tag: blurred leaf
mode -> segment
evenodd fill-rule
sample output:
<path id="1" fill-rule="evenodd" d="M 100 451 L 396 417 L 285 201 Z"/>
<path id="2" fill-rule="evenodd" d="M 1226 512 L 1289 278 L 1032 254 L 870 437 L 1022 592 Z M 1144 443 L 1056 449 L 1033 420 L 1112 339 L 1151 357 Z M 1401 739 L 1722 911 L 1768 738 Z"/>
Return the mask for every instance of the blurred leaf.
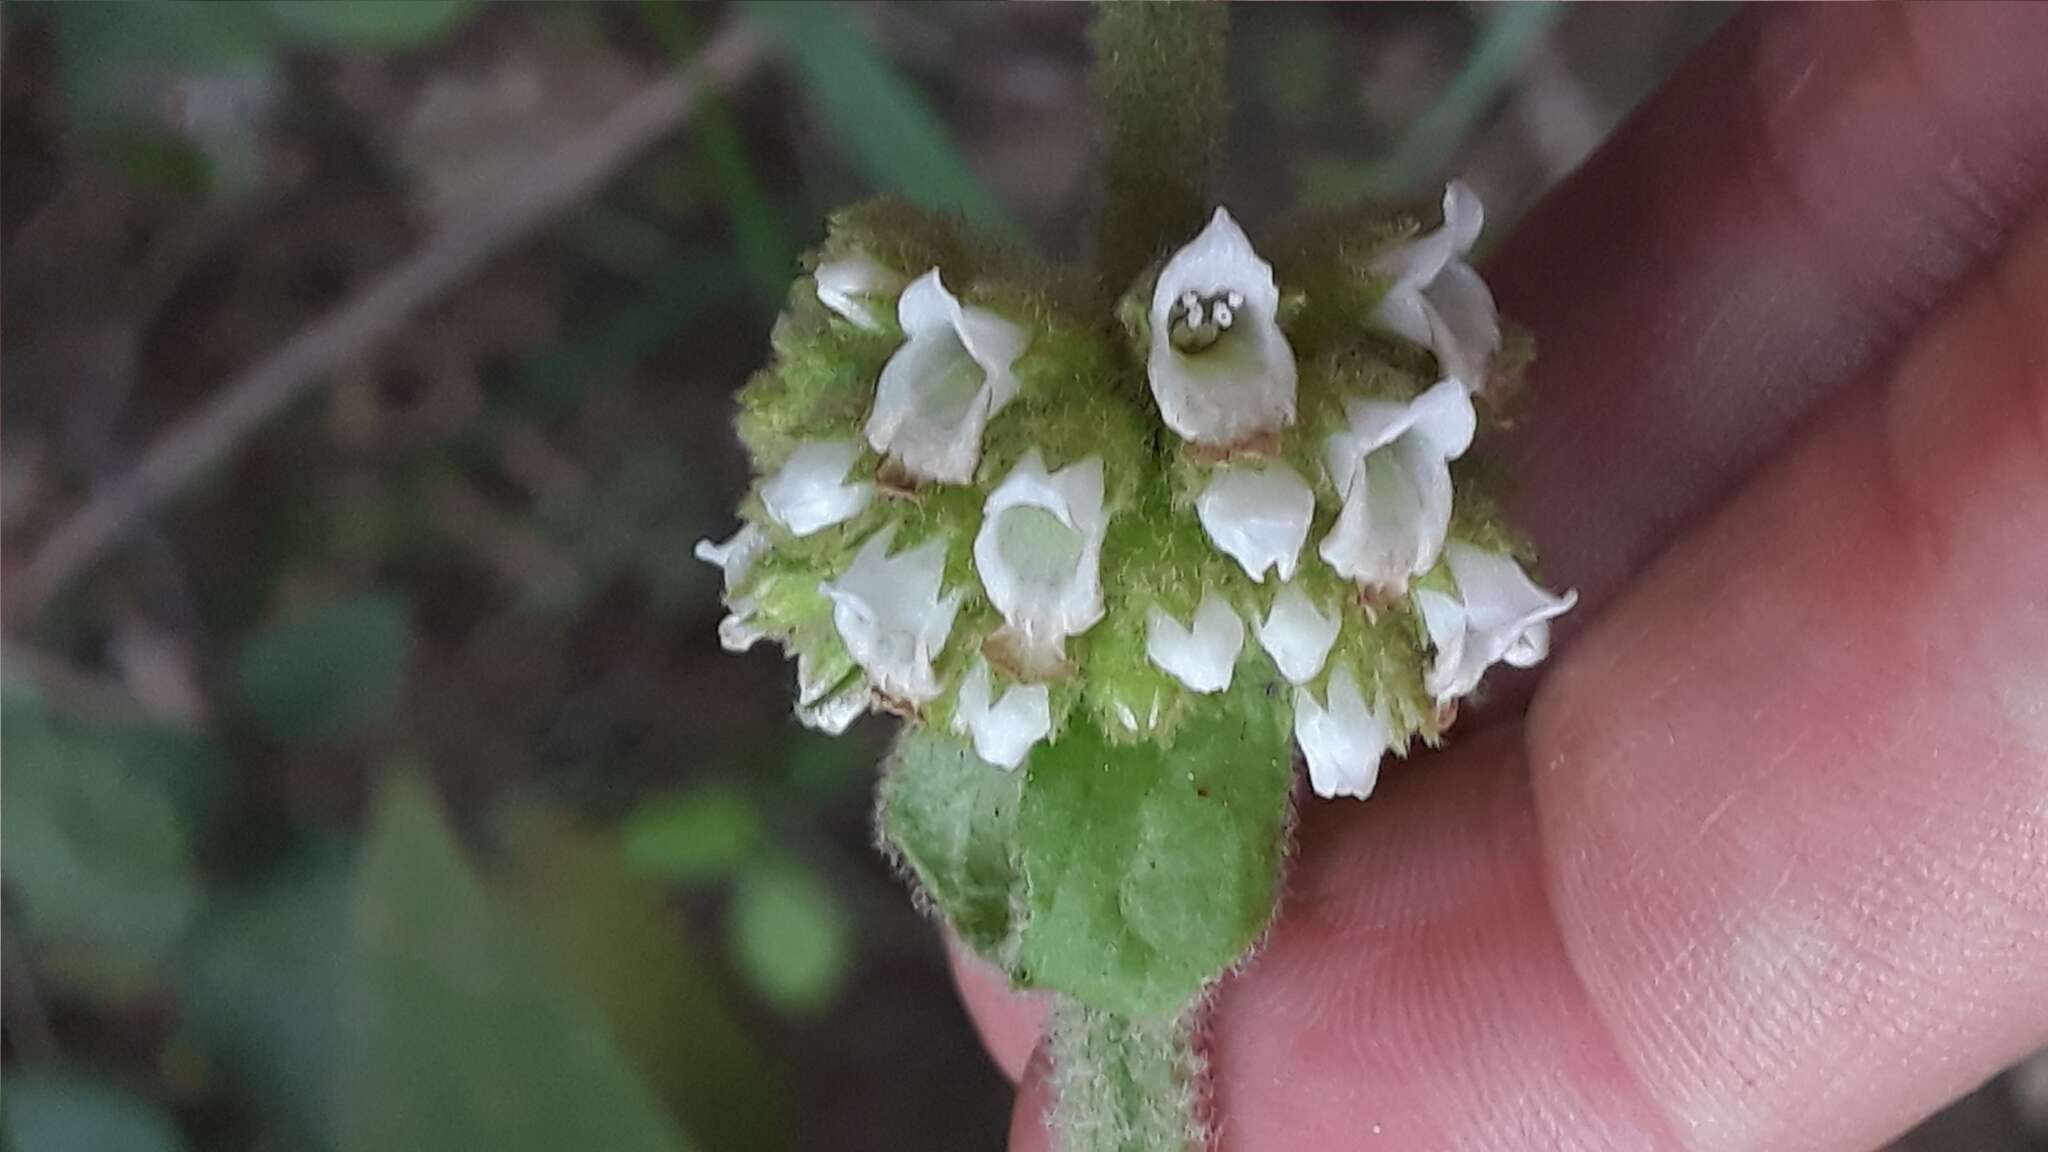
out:
<path id="1" fill-rule="evenodd" d="M 439 39 L 477 7 L 470 0 L 271 0 L 262 5 L 281 39 L 300 46 L 315 48 L 380 50 L 417 47 Z"/>
<path id="2" fill-rule="evenodd" d="M 382 789 L 356 883 L 352 965 L 345 1004 L 337 1117 L 337 1152 L 393 1152 L 397 1150 L 490 1149 L 494 1152 L 553 1152 L 581 1147 L 619 1152 L 678 1152 L 685 1144 L 647 1085 L 618 1049 L 605 1019 L 556 978 L 532 941 L 473 875 L 423 779 L 399 772 Z"/>
<path id="3" fill-rule="evenodd" d="M 259 885 L 214 896 L 193 932 L 183 985 L 180 1040 L 202 1052 L 209 1073 L 218 1077 L 280 1147 L 315 1148 L 333 1127 L 333 1078 L 349 944 L 350 872 L 345 855 L 334 853 L 322 858 L 298 861 Z"/>
<path id="4" fill-rule="evenodd" d="M 4 1131 L 7 1145 L 18 1152 L 180 1152 L 189 1145 L 163 1108 L 113 1085 L 75 1073 L 11 1068 L 5 1079 L 4 1109 L 0 1109 L 0 1131 Z"/>
<path id="5" fill-rule="evenodd" d="M 360 735 L 387 722 L 395 706 L 410 642 L 407 604 L 397 596 L 365 595 L 296 606 L 251 639 L 242 650 L 235 668 L 239 702 L 251 721 L 269 738 L 287 744 L 320 744 Z"/>
<path id="6" fill-rule="evenodd" d="M 755 852 L 762 838 L 761 815 L 748 796 L 723 787 L 702 787 L 692 791 L 642 800 L 627 817 L 621 829 L 624 858 L 640 874 L 667 883 L 698 883 L 723 879 L 737 871 Z"/>
<path id="7" fill-rule="evenodd" d="M 1205 700 L 1183 725 L 1170 752 L 1150 745 L 1116 746 L 1086 723 L 1071 723 L 1063 737 L 1032 752 L 1017 822 L 1016 858 L 1022 870 L 1026 917 L 1020 926 L 1012 974 L 1020 983 L 1057 989 L 1093 1007 L 1137 1018 L 1170 1017 L 1240 957 L 1266 926 L 1276 904 L 1292 770 L 1287 711 L 1270 678 L 1241 666 L 1230 691 Z"/>
<path id="8" fill-rule="evenodd" d="M 843 912 L 814 874 L 790 861 L 774 861 L 743 874 L 735 887 L 727 923 L 733 961 L 758 994 L 787 1013 L 809 1016 L 827 1007 L 843 982 L 851 959 L 851 947 Z"/>
<path id="9" fill-rule="evenodd" d="M 663 906 L 660 887 L 629 872 L 617 843 L 554 813 L 526 810 L 505 821 L 507 843 L 514 860 L 514 889 L 543 940 L 571 982 L 602 1012 L 621 1051 L 632 1060 L 699 1144 L 712 1152 L 768 1152 L 788 1145 L 781 1085 L 756 1043 L 728 1005 L 705 959 L 684 939 L 681 919 Z"/>
<path id="10" fill-rule="evenodd" d="M 1011 858 L 1024 774 L 997 768 L 979 759 L 967 745 L 952 737 L 924 728 L 905 731 L 881 785 L 881 818 L 888 841 L 909 864 L 926 894 L 935 902 L 956 934 L 977 951 L 993 956 L 1009 936 L 1018 872 Z"/>
<path id="11" fill-rule="evenodd" d="M 877 53 L 849 7 L 810 0 L 746 0 L 748 17 L 781 39 L 810 93 L 812 106 L 877 191 L 893 192 L 930 207 L 958 211 L 974 224 L 1004 240 L 1022 242 L 1026 233 L 1011 213 L 978 178 L 948 136 L 944 124 L 918 92 Z"/>
<path id="12" fill-rule="evenodd" d="M 0 865 L 9 889 L 11 918 L 17 915 L 31 951 L 54 979 L 74 989 L 107 998 L 134 995 L 158 984 L 197 903 L 197 885 L 190 859 L 191 828 L 220 769 L 216 750 L 203 738 L 190 732 L 138 721 L 59 713 L 48 709 L 32 690 L 11 682 L 0 696 L 0 757 L 6 772 L 5 804 L 0 806 Z"/>

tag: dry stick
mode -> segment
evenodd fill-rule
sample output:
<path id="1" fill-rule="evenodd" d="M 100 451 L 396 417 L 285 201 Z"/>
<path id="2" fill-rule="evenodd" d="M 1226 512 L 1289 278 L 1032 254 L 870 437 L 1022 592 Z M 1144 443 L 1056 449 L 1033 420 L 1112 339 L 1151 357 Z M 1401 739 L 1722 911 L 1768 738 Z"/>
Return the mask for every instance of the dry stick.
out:
<path id="1" fill-rule="evenodd" d="M 94 492 L 84 507 L 50 534 L 22 574 L 19 604 L 29 613 L 119 542 L 160 505 L 175 496 L 261 425 L 324 381 L 332 370 L 375 346 L 415 315 L 483 266 L 601 187 L 618 171 L 685 122 L 706 85 L 718 90 L 737 82 L 759 55 L 756 37 L 736 23 L 716 35 L 683 70 L 651 86 L 520 177 L 501 184 L 501 195 L 459 216 L 404 262 L 385 272 L 352 300 L 307 328 L 221 390 L 204 408 L 174 426 L 153 443 L 138 466 Z"/>

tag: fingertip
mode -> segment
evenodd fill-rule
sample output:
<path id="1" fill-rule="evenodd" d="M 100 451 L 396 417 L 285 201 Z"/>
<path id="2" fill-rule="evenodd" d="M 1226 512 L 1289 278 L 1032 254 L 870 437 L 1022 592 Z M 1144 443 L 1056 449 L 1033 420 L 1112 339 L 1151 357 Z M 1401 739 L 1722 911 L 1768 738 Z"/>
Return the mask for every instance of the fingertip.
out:
<path id="1" fill-rule="evenodd" d="M 1049 1152 L 1052 1146 L 1051 1113 L 1055 1098 L 1051 1083 L 1049 1050 L 1042 1044 L 1031 1049 L 1022 1064 L 1008 1137 L 1009 1152 Z"/>
<path id="2" fill-rule="evenodd" d="M 1042 995 L 1015 990 L 1006 976 L 947 932 L 946 943 L 949 961 L 960 996 L 991 1058 L 1013 1083 L 1021 1081 L 1042 1033 L 1048 1005 Z"/>

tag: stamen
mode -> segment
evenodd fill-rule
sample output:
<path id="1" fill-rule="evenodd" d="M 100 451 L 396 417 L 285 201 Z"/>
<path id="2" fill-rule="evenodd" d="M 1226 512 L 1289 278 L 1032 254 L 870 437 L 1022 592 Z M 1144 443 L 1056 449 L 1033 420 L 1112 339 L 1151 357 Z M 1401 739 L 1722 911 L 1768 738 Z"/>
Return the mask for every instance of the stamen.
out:
<path id="1" fill-rule="evenodd" d="M 1216 291 L 1208 295 L 1190 289 L 1179 297 L 1169 317 L 1169 334 L 1174 347 L 1184 353 L 1196 353 L 1208 348 L 1233 327 L 1237 311 L 1243 307 L 1245 297 L 1238 291 Z"/>

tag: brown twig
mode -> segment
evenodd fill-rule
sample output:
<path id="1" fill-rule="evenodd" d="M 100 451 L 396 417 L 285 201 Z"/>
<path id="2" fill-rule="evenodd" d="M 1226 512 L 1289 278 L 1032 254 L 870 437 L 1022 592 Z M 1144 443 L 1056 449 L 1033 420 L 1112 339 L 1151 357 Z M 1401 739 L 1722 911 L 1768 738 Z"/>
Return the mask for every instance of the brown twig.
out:
<path id="1" fill-rule="evenodd" d="M 519 178 L 504 182 L 497 197 L 460 216 L 406 260 L 381 274 L 357 296 L 306 329 L 223 388 L 204 408 L 170 428 L 150 447 L 137 467 L 95 491 L 83 507 L 48 536 L 21 575 L 17 605 L 32 614 L 56 591 L 127 536 L 158 507 L 175 496 L 273 416 L 323 382 L 335 368 L 367 352 L 426 306 L 607 182 L 618 171 L 686 121 L 704 88 L 726 88 L 745 74 L 759 54 L 756 39 L 746 27 L 734 23 L 715 36 L 686 68 L 651 86 Z"/>

